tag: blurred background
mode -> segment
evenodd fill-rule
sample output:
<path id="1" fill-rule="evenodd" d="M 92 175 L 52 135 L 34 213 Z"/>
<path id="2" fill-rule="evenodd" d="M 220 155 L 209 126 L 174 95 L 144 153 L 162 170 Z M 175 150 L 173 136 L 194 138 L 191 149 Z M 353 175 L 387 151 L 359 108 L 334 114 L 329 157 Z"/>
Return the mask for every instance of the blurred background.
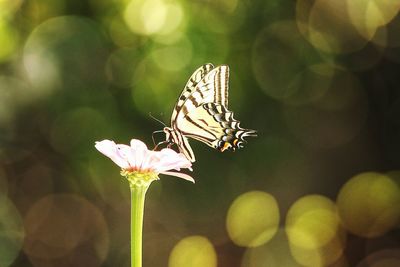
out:
<path id="1" fill-rule="evenodd" d="M 295 266 L 370 267 L 400 267 L 400 87 L 400 1 L 354 0 L 274 0 L 270 1 L 208 0 L 187 1 L 175 0 L 0 0 L 0 267 L 129 266 L 129 185 L 120 175 L 118 167 L 94 149 L 94 141 L 110 138 L 118 143 L 129 143 L 131 138 L 142 139 L 152 148 L 151 133 L 164 127 L 150 117 L 149 113 L 168 124 L 176 100 L 192 72 L 203 63 L 228 64 L 231 70 L 229 107 L 246 128 L 258 130 L 258 137 L 251 139 L 241 151 L 220 153 L 196 141 L 190 141 L 197 158 L 192 175 L 196 180 L 196 184 L 165 176 L 153 183 L 147 195 L 144 228 L 144 266 L 195 267 L 291 267 Z M 165 138 L 162 134 L 156 136 L 158 142 Z"/>

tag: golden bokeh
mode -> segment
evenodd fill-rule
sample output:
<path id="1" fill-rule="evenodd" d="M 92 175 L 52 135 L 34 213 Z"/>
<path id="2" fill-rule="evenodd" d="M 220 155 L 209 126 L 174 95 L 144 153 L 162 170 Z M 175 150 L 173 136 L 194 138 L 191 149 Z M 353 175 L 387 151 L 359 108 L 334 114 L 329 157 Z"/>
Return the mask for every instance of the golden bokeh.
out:
<path id="1" fill-rule="evenodd" d="M 0 19 L 3 18 L 9 17 L 19 9 L 23 1 L 21 0 L 16 0 L 12 1 L 6 0 L 0 0 Z"/>
<path id="2" fill-rule="evenodd" d="M 151 58 L 160 69 L 164 69 L 168 71 L 179 71 L 187 67 L 190 62 L 192 58 L 192 45 L 189 39 L 182 37 L 171 44 L 155 49 L 151 55 Z"/>
<path id="3" fill-rule="evenodd" d="M 400 218 L 399 210 L 400 164 L 399 90 L 400 42 L 400 0 L 276 0 L 268 1 L 212 0 L 196 1 L 168 0 L 0 0 L 0 267 L 73 267 L 130 266 L 130 196 L 127 181 L 120 178 L 118 166 L 109 161 L 94 148 L 95 141 L 108 139 L 127 144 L 131 138 L 141 139 L 152 149 L 151 133 L 165 127 L 148 114 L 169 125 L 174 106 L 191 74 L 204 63 L 229 64 L 229 106 L 243 127 L 257 130 L 259 136 L 250 140 L 242 151 L 220 153 L 196 140 L 189 140 L 197 159 L 191 174 L 196 180 L 195 187 L 167 178 L 152 185 L 146 196 L 143 242 L 143 265 L 179 267 L 233 267 L 308 267 L 377 267 L 398 265 Z M 361 181 L 350 177 L 367 169 L 385 172 Z M 165 133 L 155 133 L 155 143 L 165 140 Z M 335 197 L 339 194 L 336 205 L 326 197 Z M 287 212 L 286 225 L 281 219 Z M 397 248 L 390 253 L 386 248 Z M 308 195 L 314 192 L 321 196 Z"/>
<path id="4" fill-rule="evenodd" d="M 15 203 L 19 210 L 24 214 L 30 209 L 33 203 L 34 203 L 43 197 L 50 194 L 54 192 L 54 182 L 53 177 L 57 171 L 39 161 L 33 161 L 31 166 L 27 167 L 18 177 L 19 183 L 14 193 Z"/>
<path id="5" fill-rule="evenodd" d="M 283 112 L 286 123 L 292 133 L 308 146 L 314 148 L 332 148 L 347 143 L 357 136 L 366 122 L 368 112 L 368 104 L 366 95 L 357 77 L 349 71 L 340 68 L 336 68 L 334 74 L 330 79 L 329 84 L 324 93 L 310 103 L 310 105 L 298 106 L 288 106 Z"/>
<path id="6" fill-rule="evenodd" d="M 298 267 L 302 266 L 294 260 L 291 254 L 286 234 L 283 229 L 279 229 L 277 233 L 271 241 L 261 246 L 254 248 L 248 248 L 244 254 L 240 267 L 276 267 Z"/>
<path id="7" fill-rule="evenodd" d="M 27 78 L 31 85 L 29 92 L 31 98 L 36 98 L 43 99 L 51 96 L 62 89 L 65 82 L 69 84 L 67 92 L 73 92 L 78 89 L 79 94 L 71 94 L 70 97 L 91 99 L 94 93 L 101 95 L 102 91 L 107 85 L 104 72 L 100 71 L 92 73 L 88 70 L 106 62 L 105 49 L 104 40 L 96 23 L 89 19 L 77 16 L 59 16 L 45 21 L 36 27 L 27 37 L 22 56 Z M 64 49 L 69 46 L 74 47 L 74 49 Z"/>
<path id="8" fill-rule="evenodd" d="M 160 34 L 167 35 L 178 29 L 181 25 L 184 19 L 184 15 L 182 7 L 178 2 L 161 0 L 152 0 L 148 1 L 138 0 L 131 0 L 126 7 L 124 14 L 124 18 L 125 22 L 131 30 L 133 32 L 138 34 L 147 35 Z"/>
<path id="9" fill-rule="evenodd" d="M 0 125 L 9 125 L 15 118 L 19 109 L 27 106 L 32 103 L 32 96 L 31 91 L 28 84 L 23 80 L 16 77 L 5 75 L 0 75 Z"/>
<path id="10" fill-rule="evenodd" d="M 117 47 L 126 47 L 128 48 L 137 47 L 138 44 L 140 44 L 139 37 L 138 35 L 134 35 L 122 17 L 117 15 L 113 15 L 115 16 L 108 17 L 105 19 L 107 26 L 108 34 L 109 34 L 112 41 Z"/>
<path id="11" fill-rule="evenodd" d="M 295 22 L 290 20 L 286 20 L 276 22 L 266 27 L 259 32 L 253 45 L 252 58 L 252 65 L 254 76 L 260 87 L 268 96 L 278 100 L 287 100 L 288 103 L 299 104 L 303 104 L 308 103 L 322 95 L 330 84 L 330 80 L 335 71 L 327 64 L 323 63 L 320 57 L 304 39 L 299 32 Z M 271 64 L 271 62 L 280 62 L 280 64 Z"/>
<path id="12" fill-rule="evenodd" d="M 139 112 L 141 112 L 144 116 L 149 117 L 148 105 L 152 105 L 152 114 L 161 114 L 165 115 L 165 118 L 161 118 L 157 115 L 155 116 L 163 121 L 168 122 L 177 97 L 187 82 L 187 78 L 175 79 L 171 79 L 171 75 L 177 72 L 171 70 L 167 72 L 162 71 L 162 68 L 150 57 L 139 63 L 134 73 L 133 79 L 136 83 L 133 83 L 131 88 L 132 100 Z M 183 59 L 181 66 L 182 68 L 186 64 Z M 177 54 L 168 55 L 175 58 L 176 58 Z M 159 123 L 156 123 L 157 127 L 161 127 Z M 184 43 L 182 47 L 186 47 Z M 161 60 L 167 60 L 165 58 Z M 189 53 L 190 50 L 186 51 Z"/>
<path id="13" fill-rule="evenodd" d="M 22 247 L 24 240 L 25 233 L 24 232 L 24 228 L 21 216 L 19 212 L 11 200 L 4 195 L 0 194 L 0 252 L 0 266 L 5 267 L 12 266 L 13 262 L 18 256 Z"/>
<path id="14" fill-rule="evenodd" d="M 19 36 L 18 37 L 18 32 L 5 20 L 3 20 L 0 15 L 0 43 L 2 44 L 0 47 L 0 63 L 9 59 L 17 49 Z M 0 4 L 0 8 L 1 10 L 1 6 Z"/>
<path id="15" fill-rule="evenodd" d="M 35 266 L 42 266 L 54 264 L 64 264 L 69 261 L 76 264 L 79 259 L 78 254 L 85 253 L 90 259 L 86 266 L 99 266 L 106 259 L 109 249 L 109 239 L 108 226 L 103 215 L 99 209 L 87 200 L 76 195 L 68 194 L 52 194 L 44 197 L 32 205 L 25 217 L 24 222 L 26 229 L 26 240 L 24 246 L 24 250 L 32 262 L 36 262 Z"/>
<path id="16" fill-rule="evenodd" d="M 400 187 L 400 170 L 391 170 L 393 171 L 386 172 L 385 175 L 389 177 L 392 180 Z"/>
<path id="17" fill-rule="evenodd" d="M 338 210 L 342 221 L 347 230 L 357 235 L 368 238 L 377 237 L 382 235 L 389 231 L 398 224 L 400 217 L 400 188 L 395 182 L 386 175 L 374 172 L 365 172 L 352 177 L 341 189 L 337 199 Z"/>
<path id="18" fill-rule="evenodd" d="M 302 265 L 311 267 L 324 266 L 331 264 L 338 260 L 342 255 L 345 246 L 346 234 L 341 226 L 336 206 L 332 200 L 320 195 L 307 195 L 296 201 L 289 209 L 286 219 L 286 230 L 290 244 L 290 249 L 294 258 Z"/>
<path id="19" fill-rule="evenodd" d="M 295 105 L 302 105 L 312 103 L 319 100 L 322 97 L 324 97 L 331 86 L 336 72 L 336 68 L 330 64 L 324 63 L 314 64 L 309 66 L 295 76 L 289 86 L 292 87 L 297 88 L 293 93 L 293 94 L 284 99 L 284 104 Z"/>
<path id="20" fill-rule="evenodd" d="M 361 36 L 353 25 L 348 13 L 347 1 L 345 0 L 330 1 L 318 0 L 299 0 L 296 5 L 296 18 L 300 31 L 309 42 L 316 48 L 328 53 L 336 54 L 353 52 L 359 50 L 369 41 Z"/>
<path id="21" fill-rule="evenodd" d="M 397 246 L 397 248 L 390 248 L 377 251 L 369 255 L 359 263 L 356 267 L 396 267 L 400 266 L 400 250 Z"/>
<path id="22" fill-rule="evenodd" d="M 133 82 L 132 77 L 139 62 L 138 58 L 135 56 L 134 52 L 137 48 L 128 48 L 124 47 L 116 50 L 110 55 L 107 61 L 106 69 L 105 70 L 109 80 L 115 85 L 124 88 L 130 88 Z"/>
<path id="23" fill-rule="evenodd" d="M 171 252 L 168 263 L 168 267 L 217 267 L 217 257 L 216 252 L 212 244 L 206 237 L 200 236 L 190 236 L 184 238 L 177 243 Z"/>
<path id="24" fill-rule="evenodd" d="M 66 0 L 52 1 L 54 0 L 32 0 L 30 1 L 24 1 L 25 8 L 28 15 L 32 20 L 32 23 L 36 24 L 36 25 L 48 19 L 63 15 L 63 13 L 67 6 Z"/>
<path id="25" fill-rule="evenodd" d="M 226 226 L 229 236 L 234 243 L 239 246 L 250 247 L 256 247 L 262 245 L 271 240 L 277 231 L 278 230 L 280 217 L 278 204 L 275 198 L 271 195 L 267 193 L 259 191 L 251 191 L 238 196 L 232 203 L 228 211 L 226 221 Z"/>
<path id="26" fill-rule="evenodd" d="M 362 36 L 369 40 L 373 38 L 378 28 L 387 24 L 396 16 L 400 9 L 400 1 L 398 0 L 387 1 L 371 0 L 346 0 L 347 8 L 352 24 L 353 24 Z"/>

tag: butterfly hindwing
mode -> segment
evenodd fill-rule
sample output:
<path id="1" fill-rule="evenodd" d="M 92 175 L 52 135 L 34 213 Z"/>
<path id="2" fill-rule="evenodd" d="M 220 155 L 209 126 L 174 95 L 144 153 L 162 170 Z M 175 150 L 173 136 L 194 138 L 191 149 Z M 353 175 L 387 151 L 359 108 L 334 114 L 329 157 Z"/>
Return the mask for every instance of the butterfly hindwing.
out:
<path id="1" fill-rule="evenodd" d="M 203 142 L 212 147 L 221 151 L 228 149 L 234 150 L 242 147 L 244 142 L 245 142 L 244 137 L 249 136 L 255 136 L 256 132 L 252 130 L 244 129 L 240 127 L 240 122 L 233 117 L 233 112 L 229 111 L 227 108 L 220 104 L 212 103 L 206 103 L 186 115 L 185 120 L 181 121 L 179 127 L 184 129 L 184 135 Z"/>

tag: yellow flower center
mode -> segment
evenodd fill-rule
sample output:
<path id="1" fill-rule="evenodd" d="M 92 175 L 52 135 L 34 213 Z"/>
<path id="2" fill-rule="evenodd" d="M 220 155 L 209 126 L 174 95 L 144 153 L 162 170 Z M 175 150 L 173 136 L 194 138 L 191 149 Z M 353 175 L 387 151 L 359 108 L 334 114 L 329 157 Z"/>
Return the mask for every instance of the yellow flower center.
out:
<path id="1" fill-rule="evenodd" d="M 121 171 L 121 175 L 125 177 L 128 180 L 131 187 L 135 186 L 136 187 L 148 187 L 151 183 L 152 182 L 159 179 L 158 174 L 152 171 L 145 171 L 147 172 L 139 171 L 135 171 L 125 170 L 125 169 Z"/>

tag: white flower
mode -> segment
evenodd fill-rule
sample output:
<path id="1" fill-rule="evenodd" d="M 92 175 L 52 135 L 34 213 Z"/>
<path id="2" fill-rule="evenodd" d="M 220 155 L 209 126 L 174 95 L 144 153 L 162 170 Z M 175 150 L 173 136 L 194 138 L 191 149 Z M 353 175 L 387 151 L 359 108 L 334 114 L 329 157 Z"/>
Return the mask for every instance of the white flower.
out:
<path id="1" fill-rule="evenodd" d="M 190 176 L 186 174 L 178 172 L 182 168 L 191 169 L 192 164 L 183 154 L 175 152 L 174 150 L 167 148 L 157 151 L 148 150 L 147 146 L 142 141 L 135 139 L 131 139 L 130 146 L 122 144 L 117 144 L 113 141 L 107 140 L 100 141 L 95 144 L 96 149 L 112 160 L 117 165 L 122 168 L 122 174 L 128 176 L 132 173 L 143 174 L 158 177 L 158 174 L 163 174 L 175 176 L 195 183 L 194 179 Z"/>

